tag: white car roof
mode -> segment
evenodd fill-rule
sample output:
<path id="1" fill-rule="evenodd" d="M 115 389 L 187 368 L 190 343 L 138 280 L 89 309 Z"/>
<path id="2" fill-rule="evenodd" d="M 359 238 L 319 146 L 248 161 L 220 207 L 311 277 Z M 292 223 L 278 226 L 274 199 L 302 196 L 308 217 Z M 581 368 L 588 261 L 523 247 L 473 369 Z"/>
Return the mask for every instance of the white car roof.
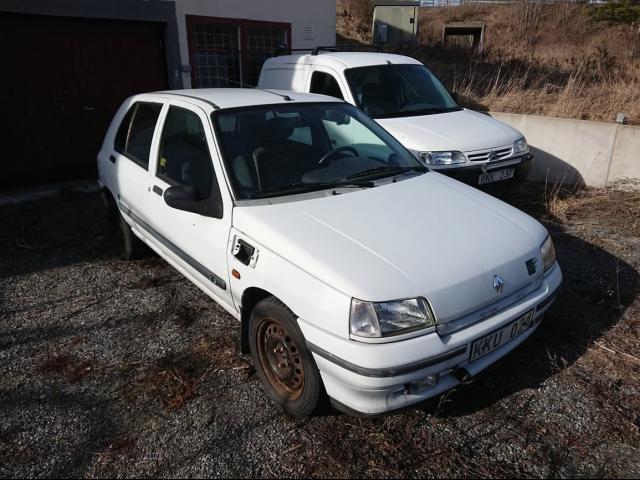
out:
<path id="1" fill-rule="evenodd" d="M 339 103 L 344 101 L 331 97 L 317 94 L 299 93 L 281 90 L 265 90 L 254 88 L 208 88 L 204 89 L 194 89 L 170 90 L 141 95 L 142 97 L 153 96 L 185 101 L 193 100 L 203 102 L 217 109 L 222 109 L 238 107 L 300 102 L 306 103 L 315 102 L 335 102 Z M 292 99 L 288 101 L 285 97 Z"/>
<path id="2" fill-rule="evenodd" d="M 283 55 L 267 59 L 270 66 L 281 64 L 298 64 L 333 65 L 342 67 L 343 69 L 376 65 L 382 65 L 388 62 L 396 64 L 423 64 L 416 59 L 406 56 L 387 53 L 373 52 L 333 52 L 321 51 L 316 55 L 309 54 Z"/>

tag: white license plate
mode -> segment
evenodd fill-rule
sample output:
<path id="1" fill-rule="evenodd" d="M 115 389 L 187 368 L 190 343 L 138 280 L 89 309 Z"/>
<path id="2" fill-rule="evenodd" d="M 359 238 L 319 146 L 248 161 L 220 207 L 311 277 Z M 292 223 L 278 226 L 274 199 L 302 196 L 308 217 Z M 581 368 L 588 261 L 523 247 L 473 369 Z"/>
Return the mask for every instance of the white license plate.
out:
<path id="1" fill-rule="evenodd" d="M 510 342 L 534 326 L 534 310 L 531 310 L 511 323 L 473 342 L 471 346 L 470 363 L 496 350 Z"/>
<path id="2" fill-rule="evenodd" d="M 513 178 L 515 175 L 515 168 L 510 168 L 506 169 L 490 172 L 480 174 L 479 179 L 479 185 L 483 185 L 487 184 L 501 181 Z"/>

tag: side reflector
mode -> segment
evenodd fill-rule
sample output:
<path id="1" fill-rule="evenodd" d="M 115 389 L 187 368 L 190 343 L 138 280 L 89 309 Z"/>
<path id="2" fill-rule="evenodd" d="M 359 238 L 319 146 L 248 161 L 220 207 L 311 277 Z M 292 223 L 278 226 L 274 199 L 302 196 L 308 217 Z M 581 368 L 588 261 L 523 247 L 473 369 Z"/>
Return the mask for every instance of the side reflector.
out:
<path id="1" fill-rule="evenodd" d="M 233 274 L 231 275 L 237 279 L 240 279 L 241 277 L 240 273 L 237 270 L 233 269 L 231 273 Z"/>

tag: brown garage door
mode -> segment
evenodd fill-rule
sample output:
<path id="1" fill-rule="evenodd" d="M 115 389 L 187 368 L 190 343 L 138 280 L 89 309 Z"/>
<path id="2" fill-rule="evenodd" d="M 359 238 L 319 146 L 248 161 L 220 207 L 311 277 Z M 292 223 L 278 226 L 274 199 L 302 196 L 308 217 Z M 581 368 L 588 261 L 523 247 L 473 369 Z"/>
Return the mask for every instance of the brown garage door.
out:
<path id="1" fill-rule="evenodd" d="M 125 98 L 136 93 L 168 88 L 164 48 L 162 44 L 164 25 L 157 23 L 111 20 L 99 20 L 0 13 L 0 57 L 2 64 L 0 101 L 1 135 L 0 189 L 77 179 L 96 178 L 95 158 L 112 116 Z"/>

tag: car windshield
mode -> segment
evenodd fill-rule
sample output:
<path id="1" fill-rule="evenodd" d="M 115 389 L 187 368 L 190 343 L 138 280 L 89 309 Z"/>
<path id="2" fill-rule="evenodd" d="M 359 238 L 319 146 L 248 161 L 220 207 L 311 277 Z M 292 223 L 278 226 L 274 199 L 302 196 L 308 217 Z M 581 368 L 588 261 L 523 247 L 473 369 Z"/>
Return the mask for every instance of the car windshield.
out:
<path id="1" fill-rule="evenodd" d="M 389 64 L 347 69 L 345 74 L 353 95 L 358 106 L 369 115 L 374 118 L 384 118 L 441 113 L 456 111 L 461 109 L 438 79 L 424 65 L 412 64 Z"/>
<path id="2" fill-rule="evenodd" d="M 340 103 L 292 103 L 218 110 L 212 114 L 213 123 L 235 194 L 237 199 L 252 199 L 286 195 L 335 187 L 371 187 L 376 179 L 412 172 L 423 172 L 427 169 L 396 140 L 375 122 L 351 105 Z"/>

